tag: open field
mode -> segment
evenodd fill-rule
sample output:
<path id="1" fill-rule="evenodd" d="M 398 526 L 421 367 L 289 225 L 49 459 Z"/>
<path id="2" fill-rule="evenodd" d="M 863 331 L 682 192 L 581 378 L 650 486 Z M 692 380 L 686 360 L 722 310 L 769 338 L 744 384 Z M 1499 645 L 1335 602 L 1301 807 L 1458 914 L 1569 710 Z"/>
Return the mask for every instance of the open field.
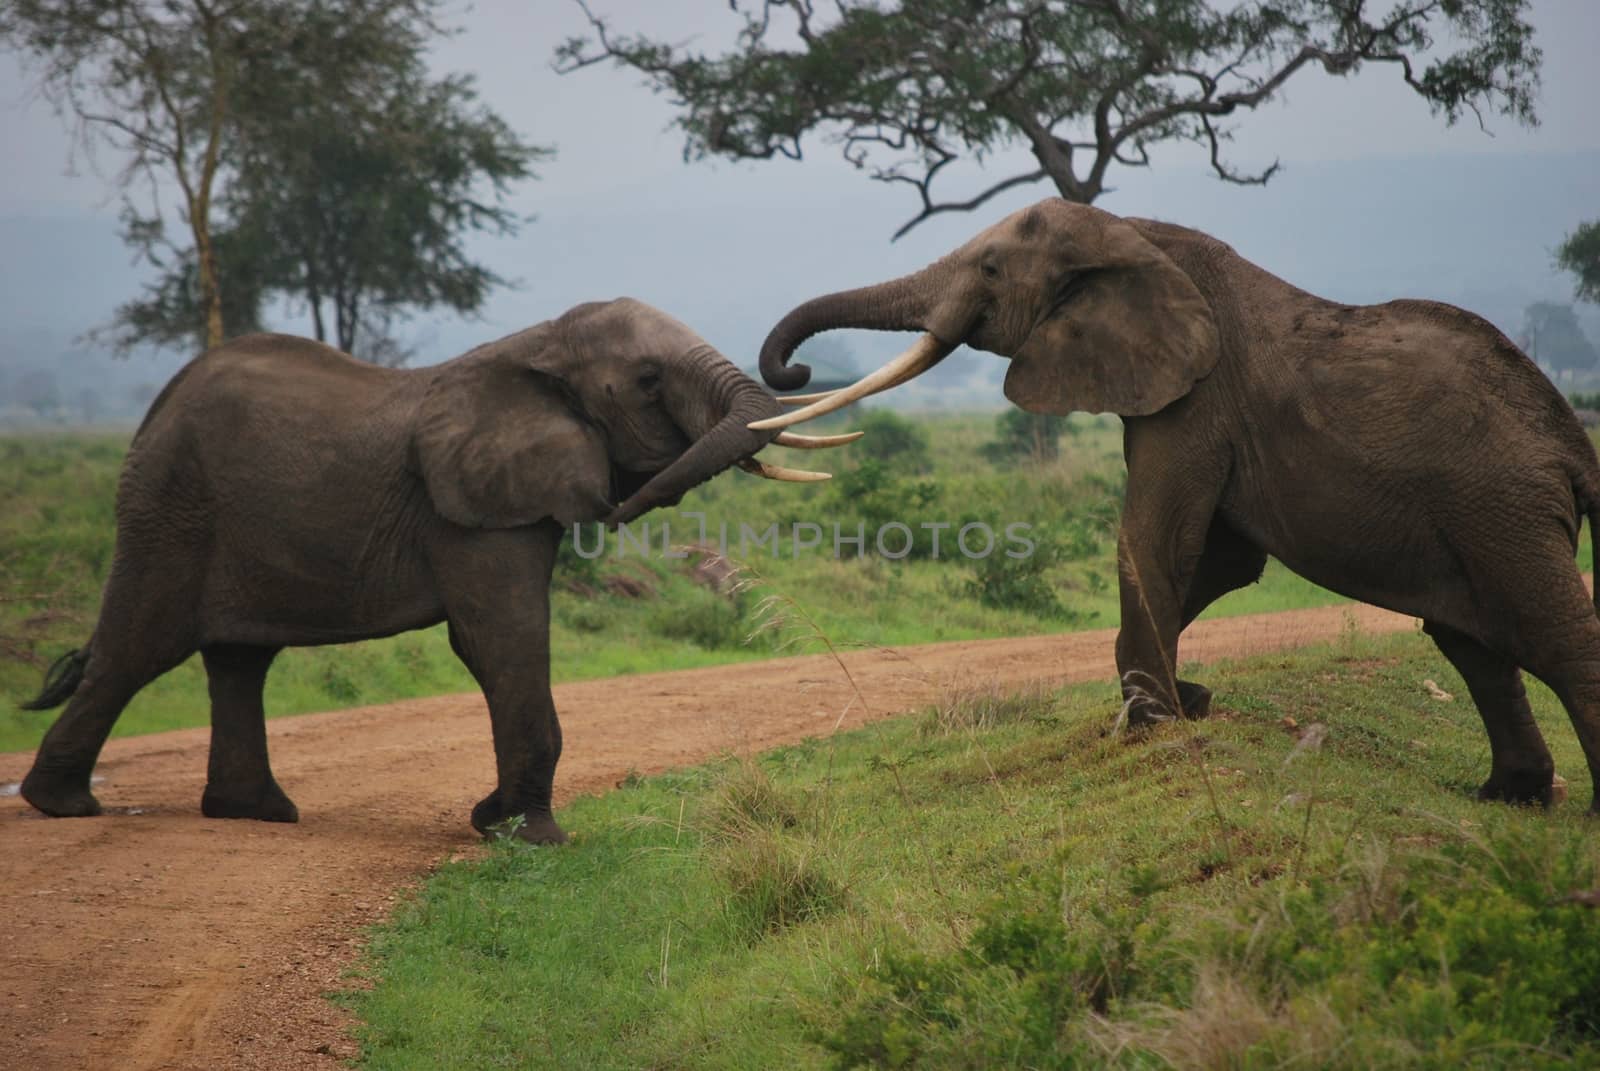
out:
<path id="1" fill-rule="evenodd" d="M 838 478 L 824 485 L 772 484 L 734 471 L 691 493 L 679 509 L 656 511 L 633 527 L 653 548 L 646 558 L 630 543 L 586 562 L 568 547 L 559 566 L 554 601 L 553 678 L 566 681 L 772 657 L 786 642 L 781 629 L 748 640 L 761 623 L 760 598 L 772 593 L 800 596 L 817 626 L 852 644 L 903 644 L 1105 627 L 1116 622 L 1114 531 L 1123 481 L 1119 431 L 1113 422 L 1078 417 L 1056 461 L 988 460 L 979 451 L 995 435 L 992 415 L 919 419 L 928 446 L 895 452 L 875 443 L 894 439 L 899 426 L 874 426 L 867 439 L 841 450 L 816 453 L 771 449 L 784 464 L 834 468 Z M 87 640 L 113 547 L 115 487 L 126 435 L 0 437 L 0 573 L 0 697 L 0 751 L 34 747 L 54 714 L 18 712 L 13 703 L 35 694 L 48 659 Z M 469 690 L 475 685 L 449 650 L 442 627 L 356 645 L 285 651 L 267 681 L 267 711 L 273 716 Z M 989 602 L 973 593 L 980 576 L 973 563 L 948 553 L 955 529 L 944 533 L 940 560 L 855 557 L 849 543 L 833 558 L 832 524 L 849 536 L 861 524 L 869 534 L 888 521 L 960 524 L 982 519 L 1000 534 L 1007 523 L 1029 523 L 1040 548 L 1040 570 L 989 575 Z M 203 670 L 197 657 L 144 689 L 115 727 L 119 736 L 204 724 L 209 713 Z M 703 513 L 712 544 L 727 524 L 730 555 L 758 574 L 763 584 L 731 600 L 690 579 L 698 556 L 669 561 L 661 549 L 699 542 L 697 513 Z M 1250 613 L 1328 604 L 1337 598 L 1273 564 L 1261 584 L 1224 599 L 1211 614 Z M 824 546 L 796 554 L 789 534 L 797 521 L 822 525 Z M 785 536 L 780 550 L 739 543 L 741 523 L 759 534 L 774 523 Z M 848 414 L 836 426 L 860 424 L 861 414 Z"/>
<path id="2" fill-rule="evenodd" d="M 1552 813 L 1473 803 L 1471 791 L 1487 770 L 1487 743 L 1463 685 L 1424 637 L 1371 638 L 1354 629 L 1329 647 L 1232 663 L 1206 674 L 1223 703 L 1215 717 L 1130 739 L 1111 731 L 1117 707 L 1106 686 L 1011 688 L 973 678 L 950 685 L 924 712 L 837 736 L 623 784 L 620 791 L 574 802 L 562 820 L 582 833 L 576 849 L 548 853 L 503 842 L 483 862 L 449 864 L 378 932 L 367 973 L 377 986 L 352 994 L 365 1067 L 376 1069 L 518 1067 L 1514 1068 L 1592 1066 L 1600 1059 L 1600 881 L 1581 752 L 1559 706 L 1540 688 L 1534 706 L 1576 798 Z"/>

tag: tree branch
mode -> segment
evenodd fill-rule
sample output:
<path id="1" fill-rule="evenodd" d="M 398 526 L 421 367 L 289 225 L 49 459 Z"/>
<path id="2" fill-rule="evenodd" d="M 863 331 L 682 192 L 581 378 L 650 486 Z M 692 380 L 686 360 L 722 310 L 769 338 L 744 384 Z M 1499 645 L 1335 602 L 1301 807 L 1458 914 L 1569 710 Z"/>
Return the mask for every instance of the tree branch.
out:
<path id="1" fill-rule="evenodd" d="M 903 225 L 893 234 L 891 241 L 896 240 L 924 221 L 937 214 L 954 211 L 970 211 L 982 205 L 995 196 L 1012 188 L 1033 183 L 1049 177 L 1047 172 L 1042 168 L 1003 180 L 973 198 L 960 202 L 933 203 L 928 194 L 928 187 L 932 177 L 931 173 L 924 181 L 907 180 L 918 186 L 923 196 L 924 209 Z"/>

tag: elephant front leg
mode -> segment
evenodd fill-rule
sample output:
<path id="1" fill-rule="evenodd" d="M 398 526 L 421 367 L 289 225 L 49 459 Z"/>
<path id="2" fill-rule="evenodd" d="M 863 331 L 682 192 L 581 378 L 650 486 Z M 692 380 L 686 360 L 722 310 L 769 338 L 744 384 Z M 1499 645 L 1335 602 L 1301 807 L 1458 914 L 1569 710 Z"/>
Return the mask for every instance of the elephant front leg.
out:
<path id="1" fill-rule="evenodd" d="M 510 695 L 492 695 L 489 702 L 498 777 L 498 786 L 474 807 L 471 818 L 472 826 L 483 835 L 506 831 L 527 842 L 541 844 L 561 844 L 568 838 L 553 816 L 553 781 L 562 746 L 561 732 L 546 680 L 543 686 L 526 691 L 512 687 Z"/>
<path id="2" fill-rule="evenodd" d="M 451 647 L 482 687 L 490 712 L 497 776 L 497 786 L 472 809 L 471 824 L 484 836 L 507 830 L 524 842 L 559 844 L 568 838 L 553 817 L 553 780 L 562 749 L 562 736 L 550 689 L 549 606 L 548 585 L 562 529 L 548 522 L 531 528 L 483 532 L 445 530 L 430 551 L 446 607 Z"/>
<path id="3" fill-rule="evenodd" d="M 1171 719 L 1185 712 L 1185 698 L 1208 705 L 1209 692 L 1199 686 L 1177 680 L 1176 671 L 1177 638 L 1181 627 L 1180 601 L 1175 592 L 1175 577 L 1151 555 L 1142 552 L 1125 527 L 1119 542 L 1119 584 L 1121 623 L 1116 645 L 1117 665 L 1128 726 L 1137 729 Z"/>

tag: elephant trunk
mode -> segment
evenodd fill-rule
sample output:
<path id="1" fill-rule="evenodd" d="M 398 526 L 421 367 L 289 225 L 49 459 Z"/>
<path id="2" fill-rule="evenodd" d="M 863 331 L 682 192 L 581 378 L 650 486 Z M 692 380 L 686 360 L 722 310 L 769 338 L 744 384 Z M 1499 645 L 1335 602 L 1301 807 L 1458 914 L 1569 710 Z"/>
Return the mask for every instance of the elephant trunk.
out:
<path id="1" fill-rule="evenodd" d="M 876 285 L 822 296 L 805 302 L 788 313 L 769 333 L 760 352 L 760 373 L 767 384 L 777 390 L 795 390 L 808 384 L 812 370 L 805 364 L 788 365 L 794 351 L 810 337 L 829 329 L 846 328 L 895 331 L 932 330 L 928 322 L 931 306 L 929 295 L 940 291 L 929 275 L 938 265 Z"/>
<path id="2" fill-rule="evenodd" d="M 735 464 L 745 461 L 776 437 L 777 431 L 750 430 L 747 424 L 781 413 L 781 408 L 769 393 L 709 347 L 693 356 L 690 373 L 682 378 L 687 388 L 674 416 L 693 440 L 688 449 L 606 517 L 606 524 L 623 524 L 656 507 L 675 503 L 688 491 Z"/>

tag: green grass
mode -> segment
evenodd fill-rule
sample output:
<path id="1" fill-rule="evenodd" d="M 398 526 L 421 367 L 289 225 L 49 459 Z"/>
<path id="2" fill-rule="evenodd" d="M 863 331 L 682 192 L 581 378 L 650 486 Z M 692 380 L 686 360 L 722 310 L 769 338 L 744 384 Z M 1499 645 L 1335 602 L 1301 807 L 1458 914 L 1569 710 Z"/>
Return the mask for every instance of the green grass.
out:
<path id="1" fill-rule="evenodd" d="M 978 690 L 948 697 L 934 709 L 828 739 L 640 781 L 563 810 L 574 843 L 555 851 L 500 843 L 481 862 L 448 864 L 375 935 L 368 968 L 375 987 L 346 996 L 360 1017 L 364 1068 L 1175 1067 L 1459 1068 L 1593 1066 L 1600 1057 L 1600 912 L 1563 899 L 1598 882 L 1584 765 L 1572 731 L 1547 690 L 1532 687 L 1536 714 L 1576 798 L 1549 813 L 1473 803 L 1471 792 L 1487 771 L 1488 744 L 1461 682 L 1423 636 L 1350 636 L 1324 648 L 1213 667 L 1201 677 L 1217 689 L 1217 715 L 1134 737 L 1112 734 L 1118 704 L 1105 684 L 1006 697 Z M 1431 679 L 1456 698 L 1431 699 L 1422 681 Z"/>
<path id="2" fill-rule="evenodd" d="M 885 413 L 847 413 L 827 423 L 827 431 L 868 424 L 869 437 L 835 452 L 767 451 L 782 464 L 828 468 L 839 475 L 827 484 L 778 484 L 728 472 L 692 493 L 679 508 L 646 516 L 652 553 L 584 562 L 568 549 L 557 569 L 552 646 L 553 679 L 567 681 L 766 658 L 789 650 L 771 635 L 746 643 L 759 626 L 762 594 L 798 596 L 823 632 L 863 644 L 896 645 L 1116 626 L 1115 527 L 1124 479 L 1119 428 L 1113 420 L 1074 416 L 1055 462 L 987 461 L 981 447 L 996 435 L 992 414 L 921 418 L 910 435 Z M 88 638 L 113 548 L 115 488 L 127 437 L 99 434 L 0 436 L 0 715 L 0 752 L 34 747 L 55 712 L 20 712 L 14 704 L 36 694 L 48 660 Z M 369 643 L 285 651 L 269 675 L 266 702 L 271 716 L 475 689 L 449 649 L 442 626 Z M 774 522 L 787 534 L 795 521 L 869 529 L 892 520 L 1032 524 L 1042 570 L 983 578 L 961 557 L 835 560 L 830 552 L 781 553 L 739 543 L 741 521 L 759 530 Z M 143 690 L 117 723 L 115 736 L 206 724 L 208 708 L 203 668 L 194 658 Z M 694 542 L 703 513 L 712 544 L 726 524 L 730 551 L 760 585 L 734 601 L 717 597 L 688 579 L 690 561 L 666 560 L 661 552 L 665 526 L 670 546 Z M 1271 562 L 1261 582 L 1218 601 L 1206 617 L 1289 609 L 1339 602 L 1339 598 Z M 650 592 L 644 599 L 611 593 L 617 586 Z M 871 443 L 902 444 L 898 455 Z M 1587 528 L 1579 560 L 1588 564 Z"/>
<path id="3" fill-rule="evenodd" d="M 839 478 L 822 485 L 777 484 L 729 472 L 696 491 L 680 507 L 647 516 L 652 554 L 585 563 L 569 551 L 558 569 L 554 601 L 553 674 L 557 682 L 771 657 L 779 648 L 771 637 L 746 645 L 763 593 L 801 595 L 820 628 L 863 644 L 906 644 L 1115 626 L 1117 615 L 1113 534 L 1124 476 L 1118 428 L 1113 421 L 1076 417 L 1055 463 L 990 462 L 978 448 L 994 436 L 994 416 L 951 416 L 920 420 L 926 451 L 879 415 L 845 414 L 832 427 L 878 422 L 868 439 L 835 452 L 768 451 L 783 464 L 831 468 Z M 16 711 L 14 704 L 36 693 L 47 661 L 88 638 L 113 547 L 115 489 L 126 437 L 34 435 L 0 438 L 0 684 L 0 752 L 34 747 L 55 713 Z M 705 513 L 712 543 L 726 523 L 732 555 L 739 556 L 740 522 L 759 528 L 802 521 L 872 529 L 886 520 L 1027 522 L 1051 563 L 1036 580 L 1053 595 L 1053 606 L 1022 598 L 991 606 L 973 592 L 974 568 L 961 557 L 835 560 L 829 551 L 779 555 L 751 544 L 742 557 L 762 585 L 736 601 L 720 600 L 688 579 L 688 562 L 663 559 L 663 524 L 673 545 L 692 542 L 700 529 L 692 513 Z M 369 643 L 284 652 L 268 678 L 268 714 L 280 715 L 473 689 L 475 685 L 450 652 L 442 627 Z M 204 724 L 209 714 L 203 669 L 195 658 L 143 690 L 117 724 L 116 736 Z M 1262 583 L 1221 601 L 1212 615 L 1325 604 L 1335 597 L 1273 565 Z M 637 599 L 609 593 L 620 578 L 648 588 L 654 595 Z M 909 451 L 896 454 L 866 444 L 910 441 Z"/>

